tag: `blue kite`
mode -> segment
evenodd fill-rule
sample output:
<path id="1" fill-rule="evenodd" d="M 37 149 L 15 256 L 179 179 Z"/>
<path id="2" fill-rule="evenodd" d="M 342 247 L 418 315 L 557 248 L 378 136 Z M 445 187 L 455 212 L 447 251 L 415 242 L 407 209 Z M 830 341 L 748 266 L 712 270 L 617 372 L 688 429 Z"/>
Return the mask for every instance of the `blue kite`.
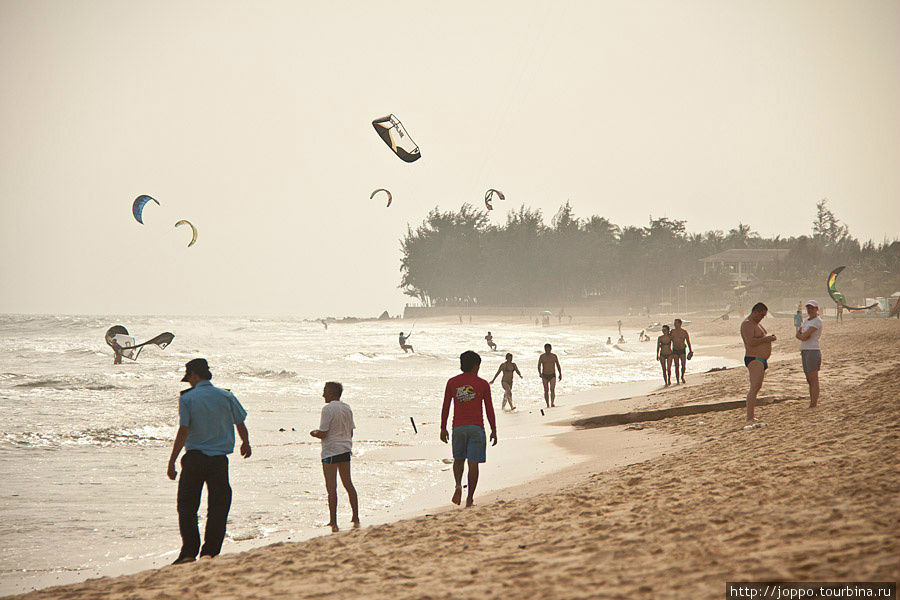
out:
<path id="1" fill-rule="evenodd" d="M 143 224 L 142 217 L 142 213 L 144 206 L 150 201 L 154 201 L 157 205 L 161 205 L 156 199 L 146 195 L 140 195 L 134 200 L 132 208 L 133 215 L 139 224 Z"/>

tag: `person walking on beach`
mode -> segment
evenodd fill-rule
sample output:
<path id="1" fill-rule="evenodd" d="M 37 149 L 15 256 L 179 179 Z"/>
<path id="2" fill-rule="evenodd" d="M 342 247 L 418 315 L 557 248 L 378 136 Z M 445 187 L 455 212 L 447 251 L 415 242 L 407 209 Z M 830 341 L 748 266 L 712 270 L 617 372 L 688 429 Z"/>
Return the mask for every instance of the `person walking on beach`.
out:
<path id="1" fill-rule="evenodd" d="M 401 330 L 399 337 L 399 344 L 406 354 L 409 350 L 414 352 L 413 346 L 406 343 L 408 339 L 412 335 L 411 333 L 405 336 Z"/>
<path id="2" fill-rule="evenodd" d="M 773 342 L 777 339 L 775 335 L 769 335 L 760 323 L 767 314 L 767 307 L 764 303 L 760 302 L 753 306 L 751 312 L 741 324 L 741 334 L 745 349 L 744 363 L 748 369 L 750 386 L 747 396 L 747 422 L 754 422 L 754 412 L 757 395 L 761 388 L 768 366 L 767 361 L 771 354 Z"/>
<path id="3" fill-rule="evenodd" d="M 512 399 L 513 374 L 517 373 L 521 379 L 522 375 L 518 369 L 516 364 L 512 362 L 513 356 L 510 352 L 505 355 L 506 361 L 500 365 L 497 372 L 490 382 L 492 385 L 497 377 L 502 371 L 501 385 L 504 391 L 504 395 L 501 409 L 505 410 L 507 402 L 512 410 L 517 410 L 513 404 Z"/>
<path id="4" fill-rule="evenodd" d="M 801 360 L 804 372 L 808 383 L 810 395 L 810 403 L 809 408 L 816 408 L 820 393 L 818 376 L 821 365 L 821 354 L 819 341 L 823 328 L 823 321 L 818 315 L 818 305 L 815 300 L 811 300 L 806 303 L 808 318 L 797 330 L 795 337 L 801 341 Z"/>
<path id="5" fill-rule="evenodd" d="M 672 355 L 672 340 L 670 334 L 670 329 L 668 325 L 663 325 L 661 330 L 662 334 L 658 337 L 656 358 L 661 364 L 665 386 L 671 385 L 671 368 L 673 360 Z"/>
<path id="6" fill-rule="evenodd" d="M 487 443 L 483 421 L 483 412 L 487 414 L 488 421 L 491 427 L 490 438 L 493 446 L 497 444 L 497 430 L 489 383 L 478 376 L 481 361 L 481 357 L 473 351 L 465 351 L 460 356 L 460 368 L 462 373 L 448 380 L 445 389 L 441 418 L 440 440 L 446 444 L 451 438 L 446 427 L 451 405 L 453 405 L 452 439 L 453 467 L 455 482 L 455 490 L 451 500 L 455 504 L 460 504 L 462 493 L 462 474 L 468 464 L 468 492 L 466 502 L 466 508 L 474 505 L 474 495 L 479 475 L 479 464 L 486 462 L 486 449 Z"/>
<path id="7" fill-rule="evenodd" d="M 240 453 L 245 459 L 251 456 L 249 433 L 244 423 L 247 413 L 233 394 L 228 390 L 217 388 L 210 383 L 212 375 L 206 360 L 198 357 L 186 363 L 184 376 L 181 381 L 190 383 L 191 388 L 181 392 L 179 403 L 180 425 L 176 435 L 168 465 L 167 476 L 172 480 L 176 479 L 175 461 L 183 448 L 187 451 L 181 460 L 181 475 L 178 481 L 177 505 L 182 546 L 178 557 L 173 564 L 194 562 L 199 551 L 200 557 L 214 557 L 220 553 L 226 530 L 226 524 L 232 498 L 232 490 L 229 483 L 227 455 L 233 452 L 235 441 L 234 428 L 241 437 Z M 204 483 L 207 487 L 207 514 L 204 543 L 201 549 L 197 515 Z"/>
<path id="8" fill-rule="evenodd" d="M 358 511 L 358 497 L 351 478 L 351 460 L 353 431 L 355 427 L 351 407 L 341 400 L 343 385 L 338 382 L 330 381 L 325 383 L 322 396 L 326 402 L 321 411 L 319 428 L 311 431 L 310 435 L 321 440 L 321 458 L 329 509 L 330 519 L 328 526 L 335 532 L 339 531 L 337 520 L 337 478 L 338 474 L 347 493 L 352 512 L 351 521 L 353 527 L 359 527 L 360 521 Z"/>
<path id="9" fill-rule="evenodd" d="M 495 343 L 493 341 L 492 335 L 490 331 L 488 331 L 487 334 L 484 339 L 486 340 L 487 344 L 490 348 L 492 351 L 496 351 L 497 347 Z"/>
<path id="10" fill-rule="evenodd" d="M 679 318 L 674 320 L 674 328 L 670 333 L 670 337 L 672 341 L 672 354 L 675 366 L 676 384 L 679 383 L 679 364 L 680 366 L 680 383 L 686 383 L 684 378 L 687 360 L 691 359 L 693 355 L 690 338 L 688 332 L 682 328 L 682 320 Z"/>
<path id="11" fill-rule="evenodd" d="M 557 379 L 556 372 L 558 368 L 559 374 L 559 382 L 562 378 L 562 372 L 557 355 L 551 352 L 552 348 L 551 344 L 548 343 L 544 345 L 545 354 L 540 355 L 538 363 L 538 371 L 541 378 L 544 391 L 545 402 L 548 408 L 555 406 L 555 387 Z"/>
<path id="12" fill-rule="evenodd" d="M 793 318 L 795 328 L 800 328 L 803 322 L 802 311 L 802 302 L 798 303 L 798 307 L 796 312 Z"/>

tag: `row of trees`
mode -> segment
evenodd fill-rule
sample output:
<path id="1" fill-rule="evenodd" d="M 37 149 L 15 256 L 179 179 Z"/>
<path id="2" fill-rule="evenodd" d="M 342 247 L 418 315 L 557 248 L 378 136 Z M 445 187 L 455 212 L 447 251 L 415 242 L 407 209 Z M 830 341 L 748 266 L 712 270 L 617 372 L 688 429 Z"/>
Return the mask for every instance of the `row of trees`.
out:
<path id="1" fill-rule="evenodd" d="M 734 294 L 728 274 L 714 273 L 704 276 L 701 258 L 732 248 L 789 249 L 789 257 L 760 275 L 772 292 L 787 295 L 822 291 L 825 274 L 840 263 L 851 268 L 856 285 L 885 287 L 883 291 L 900 289 L 900 241 L 861 244 L 833 214 L 824 199 L 817 204 L 811 236 L 763 238 L 742 222 L 731 230 L 689 234 L 684 220 L 652 217 L 647 227 L 621 227 L 602 217 L 577 218 L 570 203 L 563 205 L 547 226 L 540 211 L 522 207 L 508 213 L 505 225 L 490 225 L 487 213 L 465 204 L 456 212 L 433 209 L 416 229 L 409 227 L 402 241 L 401 289 L 425 305 L 484 305 L 529 306 L 552 305 L 590 298 L 623 301 L 633 306 L 656 305 L 663 289 L 689 284 L 694 296 L 705 295 L 714 305 Z"/>

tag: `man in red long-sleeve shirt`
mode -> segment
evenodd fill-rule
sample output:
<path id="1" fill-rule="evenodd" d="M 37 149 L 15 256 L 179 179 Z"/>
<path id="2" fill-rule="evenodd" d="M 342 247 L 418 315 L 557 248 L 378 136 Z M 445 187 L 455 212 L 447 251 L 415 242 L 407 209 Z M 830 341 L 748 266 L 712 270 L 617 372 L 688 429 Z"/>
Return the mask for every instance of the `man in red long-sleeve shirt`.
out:
<path id="1" fill-rule="evenodd" d="M 453 504 L 460 504 L 462 492 L 462 474 L 468 461 L 468 493 L 466 503 L 467 508 L 474 505 L 473 499 L 479 476 L 479 463 L 486 463 L 486 448 L 487 444 L 484 427 L 482 406 L 484 406 L 491 429 L 492 446 L 497 444 L 497 431 L 494 411 L 492 406 L 490 386 L 487 381 L 477 376 L 482 358 L 474 351 L 466 351 L 460 355 L 460 367 L 463 373 L 448 380 L 445 390 L 442 412 L 440 440 L 446 444 L 451 437 L 446 427 L 451 404 L 454 406 L 452 444 L 454 462 L 453 467 L 456 486 L 452 499 Z"/>

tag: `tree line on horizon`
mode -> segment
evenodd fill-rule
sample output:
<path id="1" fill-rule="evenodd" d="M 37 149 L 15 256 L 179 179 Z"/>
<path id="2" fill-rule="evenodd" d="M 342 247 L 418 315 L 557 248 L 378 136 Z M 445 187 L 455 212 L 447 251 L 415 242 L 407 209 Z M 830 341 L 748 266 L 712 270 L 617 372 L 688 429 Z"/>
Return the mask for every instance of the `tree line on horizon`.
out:
<path id="1" fill-rule="evenodd" d="M 887 294 L 900 289 L 900 240 L 860 243 L 822 200 L 817 205 L 809 236 L 764 238 L 743 223 L 727 231 L 687 232 L 685 220 L 651 217 L 647 226 L 620 226 L 601 216 L 577 218 L 570 202 L 563 204 L 547 226 L 540 210 L 522 206 L 508 213 L 505 225 L 490 225 L 487 212 L 465 204 L 456 212 L 433 208 L 418 227 L 408 229 L 401 241 L 401 290 L 426 306 L 550 306 L 587 300 L 624 302 L 629 306 L 655 306 L 680 286 L 689 289 L 693 300 L 704 299 L 710 306 L 739 299 L 728 273 L 715 272 L 704 275 L 701 259 L 733 248 L 788 249 L 787 257 L 756 274 L 766 294 L 787 296 L 823 294 L 827 275 L 836 266 L 845 265 L 849 268 L 842 277 L 842 291 Z"/>

